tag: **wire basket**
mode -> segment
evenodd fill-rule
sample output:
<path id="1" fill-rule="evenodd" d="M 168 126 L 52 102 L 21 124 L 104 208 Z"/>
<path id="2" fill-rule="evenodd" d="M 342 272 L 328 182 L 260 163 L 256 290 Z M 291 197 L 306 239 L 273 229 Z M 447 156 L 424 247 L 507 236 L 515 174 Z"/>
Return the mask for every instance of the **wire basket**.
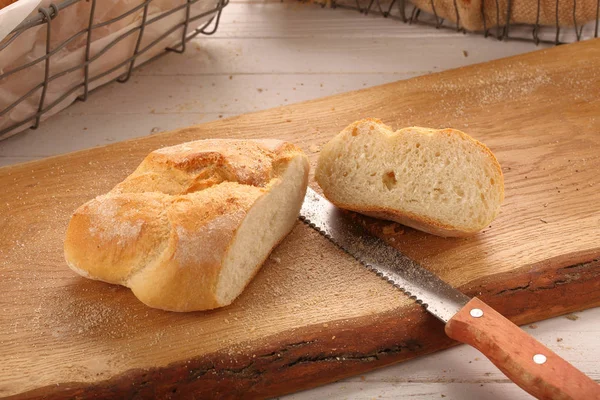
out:
<path id="1" fill-rule="evenodd" d="M 37 129 L 41 120 L 65 107 L 75 100 L 85 101 L 90 91 L 115 80 L 122 83 L 129 79 L 133 70 L 170 51 L 181 53 L 185 51 L 187 41 L 199 35 L 213 35 L 218 27 L 222 10 L 230 0 L 187 0 L 151 17 L 148 10 L 153 0 L 146 0 L 121 14 L 100 22 L 95 22 L 95 13 L 101 0 L 86 0 L 81 6 L 89 7 L 83 28 L 57 43 L 53 43 L 53 32 L 57 29 L 52 22 L 60 13 L 65 13 L 82 0 L 66 0 L 59 3 L 40 8 L 38 14 L 22 22 L 0 44 L 0 57 L 12 46 L 18 47 L 18 39 L 38 32 L 32 31 L 41 27 L 45 32 L 45 48 L 42 55 L 32 60 L 7 70 L 0 70 L 0 90 L 19 80 L 19 74 L 33 73 L 34 68 L 38 69 L 39 80 L 33 82 L 21 93 L 10 93 L 11 101 L 7 104 L 0 104 L 0 140 L 28 128 Z M 94 34 L 115 24 L 123 23 L 137 18 L 140 22 L 120 33 L 112 40 L 102 43 L 103 47 L 92 52 L 91 45 Z M 65 50 L 77 40 L 85 42 L 80 50 L 85 49 L 80 60 L 73 65 L 61 70 L 55 70 L 51 68 Z M 133 44 L 126 55 L 100 71 L 95 71 L 98 64 L 107 62 L 107 58 L 116 47 L 123 45 L 126 39 Z M 48 87 L 77 72 L 76 80 L 71 76 L 70 87 L 61 88 L 60 95 L 48 96 Z M 210 6 L 195 14 L 195 3 L 206 2 L 198 5 L 204 7 L 210 1 Z M 178 21 L 162 31 L 162 25 L 177 17 Z M 146 37 L 154 24 L 154 28 L 161 26 L 161 31 Z M 190 28 L 195 22 L 199 28 Z M 170 47 L 164 44 L 170 40 Z"/>
<path id="2" fill-rule="evenodd" d="M 531 10 L 531 23 L 514 23 L 515 0 L 479 0 L 478 19 L 482 26 L 469 30 L 502 40 L 522 40 L 537 43 L 561 44 L 598 37 L 600 20 L 600 0 L 561 0 L 555 0 L 555 4 L 548 0 L 523 0 Z M 465 32 L 462 16 L 464 9 L 460 9 L 458 0 L 446 0 L 445 4 L 452 4 L 444 9 L 446 16 L 440 15 L 440 5 L 445 3 L 440 0 L 424 0 L 412 1 L 420 6 L 412 4 L 405 0 L 316 0 L 323 7 L 350 9 L 366 14 L 374 14 L 412 24 L 419 24 Z M 586 15 L 595 17 L 595 21 L 581 23 L 582 5 L 586 5 Z M 467 1 L 459 1 L 466 4 L 472 3 Z"/>

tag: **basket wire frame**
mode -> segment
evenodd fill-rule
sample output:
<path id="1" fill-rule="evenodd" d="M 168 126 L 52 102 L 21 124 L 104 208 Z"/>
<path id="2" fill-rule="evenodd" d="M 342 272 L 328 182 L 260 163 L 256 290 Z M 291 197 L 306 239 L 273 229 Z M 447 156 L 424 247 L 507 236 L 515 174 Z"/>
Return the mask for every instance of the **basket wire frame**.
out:
<path id="1" fill-rule="evenodd" d="M 409 6 L 405 0 L 393 0 L 385 7 L 380 0 L 370 0 L 366 7 L 361 6 L 360 1 L 355 0 L 355 4 L 341 4 L 336 0 L 330 0 L 330 3 L 322 3 L 321 7 L 325 7 L 329 4 L 331 8 L 351 9 L 366 14 L 376 14 L 388 18 L 399 20 L 405 23 L 428 25 L 438 28 L 452 29 L 458 32 L 466 33 L 465 29 L 460 26 L 460 15 L 456 0 L 452 0 L 456 18 L 455 24 L 444 23 L 444 19 L 439 16 L 435 7 L 434 0 L 430 0 L 430 4 L 433 14 L 433 20 L 420 20 L 421 9 L 414 5 Z M 560 41 L 559 10 L 560 0 L 556 0 L 556 6 L 555 10 L 556 18 L 554 40 L 542 39 L 539 34 L 542 27 L 539 22 L 540 20 L 541 0 L 537 0 L 537 11 L 535 24 L 530 25 L 532 29 L 530 37 L 509 36 L 510 28 L 515 25 L 510 21 L 512 13 L 513 0 L 507 0 L 506 9 L 505 24 L 501 24 L 500 0 L 495 0 L 495 31 L 487 26 L 484 4 L 482 0 L 480 10 L 483 23 L 483 29 L 482 34 L 486 37 L 493 37 L 499 40 L 514 40 L 535 42 L 535 44 L 544 43 L 558 45 L 564 43 Z M 573 29 L 576 41 L 582 40 L 583 24 L 578 23 L 576 15 L 577 7 L 577 0 L 573 0 Z M 593 37 L 597 38 L 599 33 L 600 15 L 600 0 L 596 1 L 596 16 Z"/>
<path id="2" fill-rule="evenodd" d="M 85 0 L 91 2 L 88 22 L 86 27 L 55 46 L 51 48 L 52 26 L 50 22 L 59 15 L 61 10 L 82 0 L 66 0 L 58 4 L 50 4 L 48 8 L 41 7 L 35 17 L 28 19 L 15 28 L 8 37 L 0 45 L 1 52 L 29 29 L 41 25 L 46 25 L 46 33 L 45 54 L 37 59 L 0 74 L 0 82 L 16 73 L 44 61 L 44 76 L 42 81 L 5 108 L 0 111 L 0 118 L 4 117 L 11 110 L 41 89 L 41 93 L 37 112 L 0 130 L 0 137 L 5 134 L 26 124 L 31 124 L 30 128 L 35 129 L 39 126 L 41 117 L 69 96 L 78 91 L 83 93 L 76 98 L 80 101 L 86 101 L 90 91 L 89 87 L 90 83 L 100 79 L 127 65 L 127 71 L 106 84 L 115 81 L 123 83 L 128 81 L 133 70 L 169 52 L 183 53 L 186 48 L 186 42 L 199 35 L 212 35 L 217 31 L 223 9 L 230 0 L 219 0 L 213 9 L 194 16 L 191 15 L 191 6 L 200 0 L 190 0 L 148 20 L 148 9 L 152 0 L 147 0 L 120 15 L 108 20 L 94 24 L 94 17 L 98 0 Z M 94 56 L 90 56 L 91 38 L 94 30 L 125 18 L 138 10 L 142 10 L 142 18 L 140 24 L 121 34 L 108 44 Z M 133 53 L 127 59 L 96 75 L 90 76 L 89 65 L 125 38 L 137 33 L 137 38 Z M 82 63 L 54 74 L 50 75 L 50 65 L 52 56 L 73 41 L 86 34 L 85 58 Z M 47 89 L 50 82 L 74 71 L 83 69 L 83 81 L 75 85 L 49 104 L 45 102 Z M 185 8 L 185 19 L 171 27 L 145 46 L 141 47 L 145 28 L 149 25 Z M 173 46 L 141 63 L 136 64 L 137 58 L 148 51 L 163 39 L 179 29 L 183 30 L 179 42 Z M 208 21 L 201 26 L 190 31 L 189 27 L 190 23 L 211 15 Z"/>

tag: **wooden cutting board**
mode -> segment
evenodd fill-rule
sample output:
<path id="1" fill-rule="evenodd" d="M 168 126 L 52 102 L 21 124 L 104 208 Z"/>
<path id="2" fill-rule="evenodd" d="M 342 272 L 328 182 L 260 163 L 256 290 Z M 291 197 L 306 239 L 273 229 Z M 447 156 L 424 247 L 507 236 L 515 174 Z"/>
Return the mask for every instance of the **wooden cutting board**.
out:
<path id="1" fill-rule="evenodd" d="M 487 144 L 497 156 L 505 173 L 506 197 L 500 216 L 479 235 L 465 239 L 442 239 L 383 221 L 370 221 L 370 229 L 469 295 L 478 295 L 514 321 L 521 324 L 600 305 L 600 67 L 600 40 L 593 40 L 243 116 L 58 157 L 0 169 L 0 365 L 0 398 L 191 398 L 266 397 L 299 390 L 449 347 L 454 343 L 444 336 L 443 325 L 309 228 L 300 223 L 272 255 L 253 282 L 232 306 L 215 311 L 180 314 L 148 309 L 125 288 L 84 279 L 69 271 L 63 259 L 62 240 L 70 214 L 78 205 L 106 191 L 127 176 L 151 149 L 202 138 L 248 138 L 273 137 L 293 141 L 305 149 L 314 168 L 320 146 L 353 120 L 374 116 L 397 128 L 413 125 L 460 128 Z"/>

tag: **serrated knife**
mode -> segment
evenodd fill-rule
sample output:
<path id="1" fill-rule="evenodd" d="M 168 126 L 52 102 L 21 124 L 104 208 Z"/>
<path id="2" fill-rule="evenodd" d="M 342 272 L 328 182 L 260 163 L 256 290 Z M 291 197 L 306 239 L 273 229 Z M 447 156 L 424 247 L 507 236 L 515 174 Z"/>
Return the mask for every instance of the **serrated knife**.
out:
<path id="1" fill-rule="evenodd" d="M 370 270 L 404 292 L 445 324 L 445 332 L 451 338 L 475 347 L 489 359 L 511 380 L 532 395 L 540 399 L 600 399 L 600 385 L 533 338 L 478 298 L 470 298 L 377 237 L 370 235 L 355 219 L 309 188 L 300 211 L 300 219 L 319 232 L 352 256 Z"/>

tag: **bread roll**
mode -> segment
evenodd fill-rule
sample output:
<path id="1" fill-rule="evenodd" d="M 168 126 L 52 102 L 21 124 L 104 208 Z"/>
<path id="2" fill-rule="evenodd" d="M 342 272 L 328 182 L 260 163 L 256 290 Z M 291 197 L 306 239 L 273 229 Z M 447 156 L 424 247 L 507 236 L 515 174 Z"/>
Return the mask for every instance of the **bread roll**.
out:
<path id="1" fill-rule="evenodd" d="M 417 127 L 407 128 L 394 132 L 377 119 L 365 119 L 351 124 L 322 148 L 315 176 L 326 197 L 337 206 L 375 217 L 391 220 L 433 234 L 443 236 L 464 236 L 473 234 L 485 227 L 497 216 L 504 195 L 503 176 L 500 166 L 492 153 L 486 146 L 460 131 L 453 129 L 437 130 Z"/>
<path id="2" fill-rule="evenodd" d="M 129 287 L 139 300 L 151 307 L 174 311 L 204 310 L 228 305 L 241 293 L 273 249 L 290 231 L 295 223 L 306 191 L 309 166 L 307 158 L 301 150 L 292 144 L 276 140 L 203 140 L 165 148 L 151 152 L 133 173 L 109 192 L 90 201 L 76 210 L 69 223 L 64 246 L 66 260 L 71 269 L 83 276 Z"/>

